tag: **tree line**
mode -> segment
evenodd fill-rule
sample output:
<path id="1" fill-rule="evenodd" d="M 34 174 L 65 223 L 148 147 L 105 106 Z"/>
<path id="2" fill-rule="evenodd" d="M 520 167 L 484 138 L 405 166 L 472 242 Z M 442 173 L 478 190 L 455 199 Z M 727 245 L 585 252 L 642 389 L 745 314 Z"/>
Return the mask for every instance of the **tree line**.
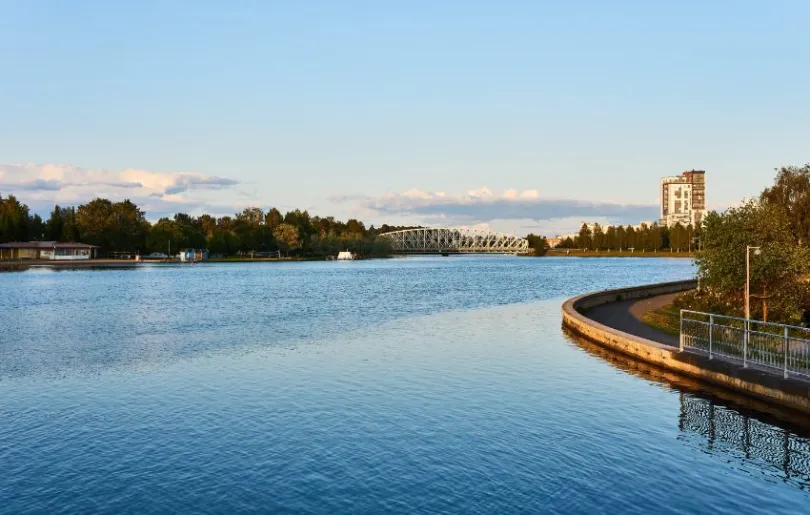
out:
<path id="1" fill-rule="evenodd" d="M 556 248 L 567 249 L 600 250 L 622 251 L 632 249 L 653 252 L 651 251 L 668 250 L 674 252 L 688 252 L 696 250 L 698 234 L 692 225 L 684 226 L 679 223 L 671 227 L 662 226 L 655 223 L 649 225 L 643 224 L 637 228 L 632 226 L 611 226 L 603 227 L 598 224 L 583 224 L 577 236 L 565 238 Z"/>
<path id="2" fill-rule="evenodd" d="M 115 202 L 100 197 L 77 207 L 56 205 L 45 222 L 39 215 L 31 214 L 29 208 L 12 195 L 0 197 L 0 242 L 39 240 L 50 241 L 79 241 L 100 247 L 100 256 L 117 252 L 147 254 L 175 252 L 183 248 L 207 248 L 212 254 L 227 255 L 278 253 L 289 256 L 318 257 L 333 255 L 342 250 L 348 250 L 364 256 L 381 256 L 390 254 L 390 246 L 385 239 L 377 238 L 378 234 L 403 228 L 384 224 L 378 228 L 371 226 L 367 228 L 363 222 L 352 218 L 344 222 L 331 217 L 311 216 L 308 212 L 297 209 L 283 213 L 274 207 L 266 211 L 257 207 L 250 207 L 232 216 L 215 217 L 211 215 L 192 216 L 184 213 L 162 218 L 153 224 L 145 218 L 145 213 L 130 200 Z"/>
<path id="3" fill-rule="evenodd" d="M 750 266 L 751 316 L 755 319 L 777 321 L 799 325 L 810 322 L 810 216 L 810 165 L 784 167 L 778 170 L 773 185 L 765 189 L 757 198 L 748 200 L 721 213 L 711 212 L 705 216 L 700 238 L 701 246 L 696 261 L 702 289 L 679 297 L 677 304 L 683 308 L 744 317 L 744 297 L 746 278 L 746 259 L 747 247 L 760 247 L 760 253 L 751 253 Z"/>

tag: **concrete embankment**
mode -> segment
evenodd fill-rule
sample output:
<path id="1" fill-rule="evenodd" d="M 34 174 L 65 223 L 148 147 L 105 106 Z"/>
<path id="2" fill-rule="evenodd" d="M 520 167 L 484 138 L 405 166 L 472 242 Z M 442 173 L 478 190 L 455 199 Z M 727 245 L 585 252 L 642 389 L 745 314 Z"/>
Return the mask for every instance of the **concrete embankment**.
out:
<path id="1" fill-rule="evenodd" d="M 648 363 L 773 403 L 810 414 L 810 382 L 794 378 L 785 379 L 776 374 L 751 367 L 745 368 L 736 364 L 696 353 L 678 350 L 677 339 L 657 332 L 640 323 L 638 306 L 645 302 L 650 308 L 660 303 L 654 299 L 696 288 L 695 280 L 677 282 L 605 291 L 583 295 L 569 300 L 562 305 L 563 324 L 576 333 L 602 346 L 636 358 Z"/>

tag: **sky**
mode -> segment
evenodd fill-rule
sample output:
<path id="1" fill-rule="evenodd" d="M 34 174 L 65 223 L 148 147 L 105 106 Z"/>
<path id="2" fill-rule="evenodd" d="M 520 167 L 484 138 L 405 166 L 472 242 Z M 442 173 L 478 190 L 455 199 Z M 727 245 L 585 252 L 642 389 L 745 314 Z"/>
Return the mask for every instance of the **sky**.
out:
<path id="1" fill-rule="evenodd" d="M 650 1 L 313 1 L 74 1 L 0 0 L 0 194 L 13 194 L 44 215 L 56 204 L 79 204 L 98 196 L 136 201 L 152 220 L 173 212 L 232 214 L 248 206 L 308 209 L 313 215 L 359 218 L 367 223 L 479 226 L 520 235 L 530 232 L 553 235 L 577 230 L 582 221 L 633 223 L 657 218 L 659 178 L 692 169 L 706 169 L 708 207 L 722 209 L 757 194 L 773 180 L 775 167 L 810 163 L 810 1 Z"/>

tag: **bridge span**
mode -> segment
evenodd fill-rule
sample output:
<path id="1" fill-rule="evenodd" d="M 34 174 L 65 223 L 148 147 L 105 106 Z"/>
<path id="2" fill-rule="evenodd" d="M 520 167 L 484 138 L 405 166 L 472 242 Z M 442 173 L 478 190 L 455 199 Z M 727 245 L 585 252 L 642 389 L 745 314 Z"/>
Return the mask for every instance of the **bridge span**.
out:
<path id="1" fill-rule="evenodd" d="M 403 254 L 412 253 L 416 254 L 437 253 L 445 254 L 454 253 L 518 253 L 527 252 L 529 248 L 528 241 L 524 238 L 516 237 L 490 231 L 458 228 L 418 228 L 383 233 L 379 236 L 389 240 L 395 253 Z"/>

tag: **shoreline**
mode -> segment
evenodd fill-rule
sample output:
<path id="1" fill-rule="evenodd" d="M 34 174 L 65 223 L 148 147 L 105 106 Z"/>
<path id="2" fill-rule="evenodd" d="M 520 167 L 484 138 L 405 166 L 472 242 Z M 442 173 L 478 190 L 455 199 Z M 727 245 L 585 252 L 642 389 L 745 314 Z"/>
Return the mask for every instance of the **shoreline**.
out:
<path id="1" fill-rule="evenodd" d="M 744 367 L 734 361 L 711 358 L 704 354 L 678 349 L 676 338 L 663 334 L 637 320 L 633 321 L 627 305 L 642 302 L 649 303 L 654 298 L 682 292 L 696 287 L 696 280 L 688 280 L 588 293 L 568 300 L 562 305 L 563 326 L 598 345 L 674 372 L 688 376 L 746 395 L 757 398 L 767 403 L 798 411 L 810 416 L 810 381 L 792 374 L 788 379 L 755 366 Z"/>
<path id="2" fill-rule="evenodd" d="M 20 270 L 35 267 L 70 268 L 109 267 L 135 267 L 149 265 L 184 265 L 193 263 L 176 260 L 143 260 L 139 261 L 118 259 L 91 259 L 93 260 L 70 261 L 36 260 L 0 261 L 0 270 Z M 261 258 L 251 259 L 217 259 L 207 260 L 202 263 L 234 263 L 265 262 L 293 262 L 322 260 L 322 258 Z M 200 264 L 200 261 L 193 264 Z"/>
<path id="3" fill-rule="evenodd" d="M 564 250 L 561 249 L 557 250 L 549 250 L 543 257 L 577 257 L 590 258 L 611 257 L 615 258 L 619 257 L 634 258 L 659 258 L 694 259 L 697 255 L 693 252 L 638 252 L 616 251 L 585 251 L 577 249 Z"/>
<path id="4" fill-rule="evenodd" d="M 66 269 L 76 268 L 76 269 L 97 267 L 122 268 L 132 268 L 150 265 L 196 265 L 208 263 L 224 264 L 251 263 L 287 263 L 302 262 L 331 261 L 324 257 L 286 257 L 284 258 L 235 258 L 213 259 L 195 262 L 183 262 L 179 260 L 143 260 L 137 261 L 133 259 L 99 259 L 68 261 L 44 260 L 28 260 L 0 261 L 0 272 L 22 270 L 37 267 L 42 267 Z M 354 260 L 381 259 L 386 259 L 383 257 L 362 258 Z"/>
<path id="5" fill-rule="evenodd" d="M 42 260 L 16 260 L 0 261 L 0 271 L 24 270 L 34 267 L 44 267 L 69 269 L 74 268 L 109 267 L 118 267 L 123 268 L 150 265 L 177 265 L 209 263 L 225 264 L 230 263 L 280 263 L 326 261 L 331 261 L 326 257 L 284 257 L 280 258 L 230 258 L 210 259 L 200 262 L 191 263 L 178 260 L 143 260 L 137 261 L 133 259 L 99 259 L 68 261 Z M 682 259 L 694 259 L 694 254 L 684 253 L 663 253 L 595 252 L 571 251 L 570 253 L 558 251 L 553 251 L 542 256 L 524 255 L 524 257 L 535 257 L 539 258 L 550 257 L 577 258 L 659 258 Z M 360 258 L 355 260 L 384 259 L 398 256 L 381 256 L 379 257 Z"/>

